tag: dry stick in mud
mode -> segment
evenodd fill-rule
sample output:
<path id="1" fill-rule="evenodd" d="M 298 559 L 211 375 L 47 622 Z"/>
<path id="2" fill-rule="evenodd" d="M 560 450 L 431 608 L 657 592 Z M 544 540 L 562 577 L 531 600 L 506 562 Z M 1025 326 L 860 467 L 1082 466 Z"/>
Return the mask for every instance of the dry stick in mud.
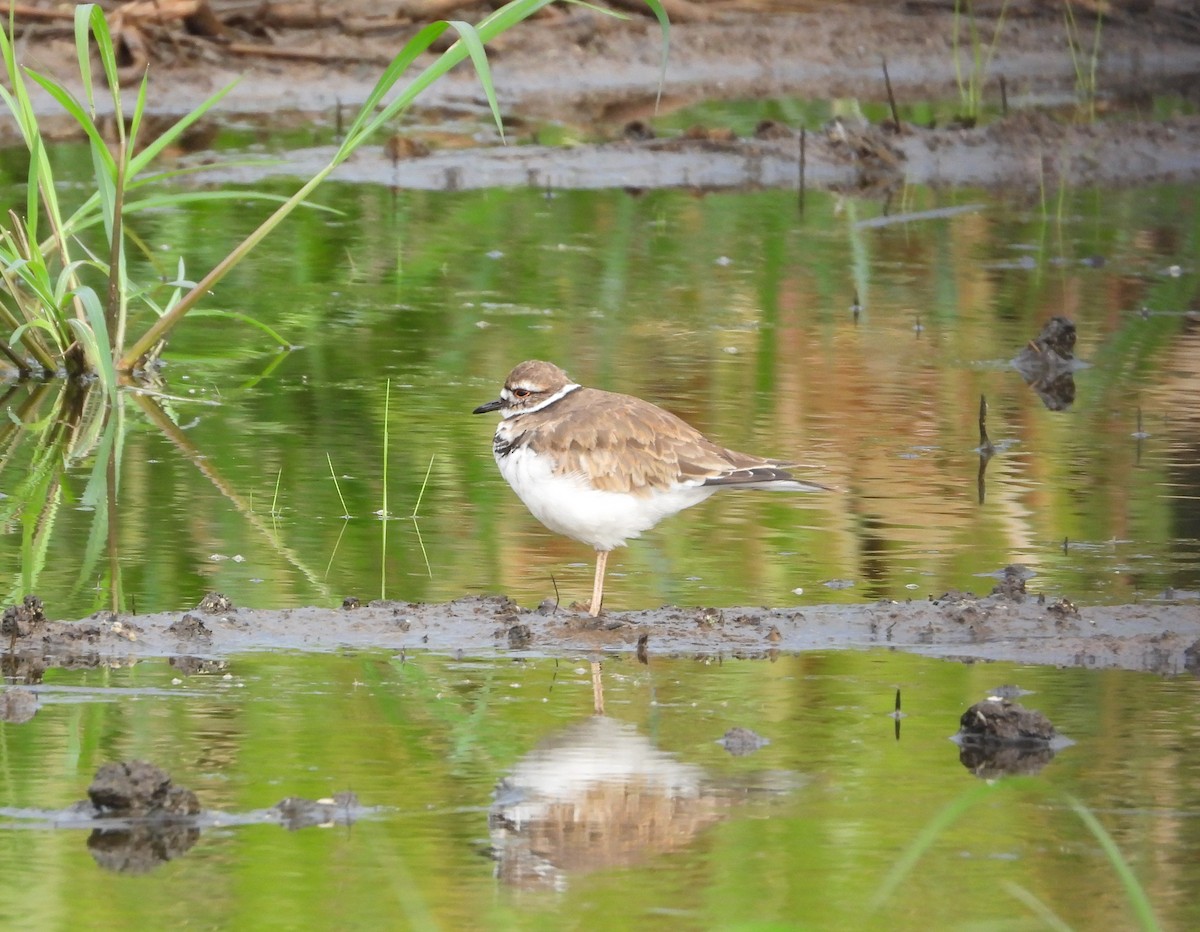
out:
<path id="1" fill-rule="evenodd" d="M 901 123 L 894 93 L 888 70 L 886 56 L 881 56 L 881 62 L 886 91 L 892 116 L 893 126 L 898 134 L 901 130 Z"/>

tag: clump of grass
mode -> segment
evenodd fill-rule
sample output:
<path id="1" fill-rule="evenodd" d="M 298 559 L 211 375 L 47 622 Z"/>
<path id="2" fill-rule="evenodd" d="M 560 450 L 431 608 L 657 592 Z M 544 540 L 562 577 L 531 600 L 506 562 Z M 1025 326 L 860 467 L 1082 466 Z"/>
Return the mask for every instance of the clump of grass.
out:
<path id="1" fill-rule="evenodd" d="M 111 391 L 121 377 L 139 373 L 155 360 L 164 340 L 230 270 L 297 208 L 307 203 L 317 187 L 380 128 L 392 122 L 420 93 L 465 59 L 471 59 L 502 138 L 503 127 L 484 46 L 554 0 L 511 0 L 473 26 L 463 21 L 441 21 L 423 27 L 391 61 L 351 123 L 332 159 L 289 198 L 257 196 L 278 203 L 276 210 L 198 281 L 184 283 L 182 272 L 167 293 L 129 279 L 127 243 L 141 244 L 126 228 L 138 211 L 201 199 L 247 197 L 243 190 L 144 195 L 145 187 L 175 177 L 182 172 L 149 173 L 155 159 L 222 99 L 234 85 L 217 92 L 154 139 L 142 139 L 148 84 L 143 77 L 131 112 L 123 109 L 115 46 L 101 7 L 91 2 L 75 9 L 75 44 L 85 100 L 77 100 L 63 84 L 19 65 L 16 51 L 15 4 L 10 1 L 7 28 L 0 30 L 0 54 L 8 81 L 0 81 L 0 98 L 14 119 L 31 158 L 24 215 L 11 211 L 0 230 L 0 272 L 6 292 L 0 299 L 0 353 L 24 376 L 99 377 Z M 39 85 L 66 111 L 86 136 L 94 168 L 92 192 L 69 213 L 59 201 L 57 184 L 27 82 Z M 116 140 L 111 147 L 97 123 L 95 90 L 100 78 L 111 96 Z M 400 88 L 409 69 L 449 28 L 457 33 L 458 41 Z M 127 337 L 147 316 L 130 312 L 133 296 L 152 321 L 134 338 Z M 665 48 L 668 24 L 659 0 L 645 0 L 662 24 Z M 93 75 L 91 48 L 99 54 L 100 74 Z"/>
<path id="2" fill-rule="evenodd" d="M 972 0 L 955 0 L 952 40 L 956 80 L 960 96 L 961 120 L 972 127 L 981 116 L 983 89 L 986 74 L 996 50 L 1005 19 L 1008 0 L 1003 1 L 989 42 L 984 44 L 974 13 Z M 964 75 L 961 45 L 965 18 L 970 51 L 970 70 Z"/>
<path id="3" fill-rule="evenodd" d="M 1078 102 L 1090 123 L 1096 120 L 1096 103 L 1098 87 L 1097 74 L 1102 31 L 1103 17 L 1098 9 L 1095 14 L 1096 19 L 1090 55 L 1085 57 L 1082 47 L 1082 36 L 1077 22 L 1075 18 L 1072 4 L 1067 0 L 1064 11 L 1064 20 L 1075 78 L 1075 89 Z"/>
<path id="4" fill-rule="evenodd" d="M 7 78 L 0 94 L 30 154 L 24 214 L 11 209 L 0 232 L 0 273 L 6 289 L 0 301 L 0 321 L 10 332 L 0 338 L 0 349 L 22 376 L 96 377 L 110 390 L 116 386 L 120 356 L 130 325 L 131 295 L 153 314 L 166 314 L 179 301 L 180 291 L 135 284 L 129 280 L 127 243 L 142 243 L 127 233 L 128 218 L 143 209 L 204 198 L 234 197 L 233 192 L 200 192 L 154 197 L 143 194 L 146 187 L 178 173 L 148 174 L 151 162 L 226 95 L 232 87 L 219 91 L 156 138 L 145 142 L 141 132 L 147 101 L 147 82 L 141 81 L 132 111 L 126 114 L 120 93 L 114 45 L 102 10 L 94 4 L 81 4 L 75 12 L 75 40 L 86 101 L 78 101 L 63 84 L 18 65 L 15 46 L 14 6 L 10 5 L 7 29 L 0 29 L 0 53 Z M 69 114 L 87 138 L 94 170 L 92 191 L 71 209 L 59 200 L 60 190 L 29 92 L 31 82 L 39 86 Z M 110 90 L 115 140 L 108 140 L 97 123 L 90 36 L 94 41 L 104 79 Z"/>

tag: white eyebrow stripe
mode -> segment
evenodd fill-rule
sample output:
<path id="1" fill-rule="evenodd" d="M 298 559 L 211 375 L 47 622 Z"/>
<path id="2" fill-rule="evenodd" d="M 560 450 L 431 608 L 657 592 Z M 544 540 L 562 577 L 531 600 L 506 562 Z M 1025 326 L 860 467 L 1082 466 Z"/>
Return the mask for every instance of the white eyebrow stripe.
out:
<path id="1" fill-rule="evenodd" d="M 519 410 L 502 410 L 502 418 L 506 419 L 517 415 L 537 412 L 556 402 L 571 392 L 580 388 L 580 384 L 569 383 L 556 393 L 532 407 Z M 514 400 L 507 386 L 502 392 L 502 397 L 509 401 Z"/>

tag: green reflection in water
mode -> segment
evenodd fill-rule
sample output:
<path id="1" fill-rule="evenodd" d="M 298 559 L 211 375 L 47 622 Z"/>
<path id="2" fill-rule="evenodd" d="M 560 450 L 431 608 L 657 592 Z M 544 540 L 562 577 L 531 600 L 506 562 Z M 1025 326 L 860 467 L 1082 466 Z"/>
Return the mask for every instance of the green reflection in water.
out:
<path id="1" fill-rule="evenodd" d="M 1168 929 L 1195 926 L 1196 841 L 1188 827 L 1199 805 L 1193 681 L 1127 673 L 958 664 L 876 650 L 781 656 L 775 661 L 608 658 L 605 673 L 611 718 L 593 717 L 586 659 L 449 658 L 422 654 L 254 655 L 232 658 L 224 674 L 181 678 L 163 662 L 102 671 L 51 671 L 41 692 L 42 710 L 27 726 L 0 725 L 0 759 L 3 763 L 0 914 L 7 927 L 161 928 L 203 915 L 212 927 L 627 927 L 712 928 L 747 923 L 824 928 L 941 928 L 1019 920 L 1028 913 L 1005 889 L 1013 884 L 1037 897 L 1073 928 L 1128 926 L 1130 914 L 1107 861 L 1062 798 L 1080 797 L 1113 834 Z M 83 831 L 27 827 L 12 808 L 57 809 L 79 798 L 100 763 L 133 757 L 152 759 L 197 792 L 206 808 L 232 814 L 267 807 L 289 794 L 315 797 L 351 788 L 373 812 L 351 826 L 288 832 L 274 824 L 208 828 L 189 851 L 141 876 L 110 873 L 93 864 Z M 1025 699 L 1075 741 L 1039 773 L 988 795 L 941 835 L 906 880 L 872 917 L 868 905 L 902 851 L 949 804 L 978 785 L 947 739 L 967 705 L 1004 681 L 1036 691 Z M 733 726 L 752 728 L 771 742 L 749 756 L 731 756 L 715 741 Z M 889 712 L 898 686 L 907 712 L 898 741 Z"/>
<path id="2" fill-rule="evenodd" d="M 35 471 L 48 431 L 6 427 L 0 556 L 10 600 L 34 588 L 57 617 L 76 617 L 103 606 L 152 610 L 192 606 L 209 587 L 258 607 L 337 602 L 345 595 L 433 600 L 501 590 L 530 605 L 557 594 L 568 604 L 590 592 L 591 551 L 545 532 L 523 509 L 490 462 L 490 424 L 469 414 L 522 358 L 552 358 L 583 383 L 637 394 L 668 407 L 728 446 L 813 463 L 813 476 L 842 490 L 824 496 L 724 495 L 670 520 L 610 560 L 608 605 L 616 610 L 672 602 L 729 606 L 924 597 L 953 587 L 987 591 L 986 575 L 1013 561 L 1038 571 L 1031 588 L 1086 601 L 1123 601 L 1200 584 L 1196 402 L 1197 331 L 1182 314 L 1197 301 L 1198 208 L 1191 191 L 1167 186 L 1127 192 L 1048 191 L 1046 207 L 962 191 L 902 190 L 889 213 L 970 207 L 947 216 L 874 226 L 882 205 L 812 193 L 801 216 L 788 191 L 732 194 L 508 191 L 439 194 L 332 185 L 322 200 L 340 213 L 303 212 L 219 287 L 210 305 L 249 313 L 283 332 L 298 348 L 281 357 L 236 323 L 203 319 L 183 328 L 171 346 L 164 390 L 178 399 L 124 404 L 114 527 L 101 526 L 84 496 L 102 446 L 80 447 L 66 462 L 53 522 L 32 519 L 43 499 L 18 491 Z M 137 229 L 173 277 L 179 252 L 197 274 L 258 222 L 259 206 L 222 203 L 142 217 Z M 1056 313 L 1079 325 L 1075 401 L 1066 412 L 1051 412 L 1006 363 Z M 987 467 L 981 503 L 976 420 L 979 395 L 989 398 L 991 434 L 1003 450 Z M 392 383 L 387 539 L 383 545 L 383 397 Z M 19 421 L 33 388 L 16 387 L 3 400 Z M 427 471 L 430 477 L 417 522 L 409 520 Z M 24 538 L 37 525 L 40 557 Z M 1134 439 L 1139 408 L 1147 437 Z"/>

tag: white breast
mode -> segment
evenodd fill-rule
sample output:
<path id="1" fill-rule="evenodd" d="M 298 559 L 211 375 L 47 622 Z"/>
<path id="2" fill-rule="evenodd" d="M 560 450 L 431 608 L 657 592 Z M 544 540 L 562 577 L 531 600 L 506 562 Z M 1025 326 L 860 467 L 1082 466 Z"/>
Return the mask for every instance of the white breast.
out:
<path id="1" fill-rule="evenodd" d="M 709 498 L 717 489 L 693 484 L 644 496 L 594 489 L 580 473 L 556 475 L 549 460 L 534 453 L 525 445 L 496 458 L 501 473 L 534 516 L 550 530 L 606 551 L 624 545 L 628 539 L 637 537 L 666 517 Z"/>

